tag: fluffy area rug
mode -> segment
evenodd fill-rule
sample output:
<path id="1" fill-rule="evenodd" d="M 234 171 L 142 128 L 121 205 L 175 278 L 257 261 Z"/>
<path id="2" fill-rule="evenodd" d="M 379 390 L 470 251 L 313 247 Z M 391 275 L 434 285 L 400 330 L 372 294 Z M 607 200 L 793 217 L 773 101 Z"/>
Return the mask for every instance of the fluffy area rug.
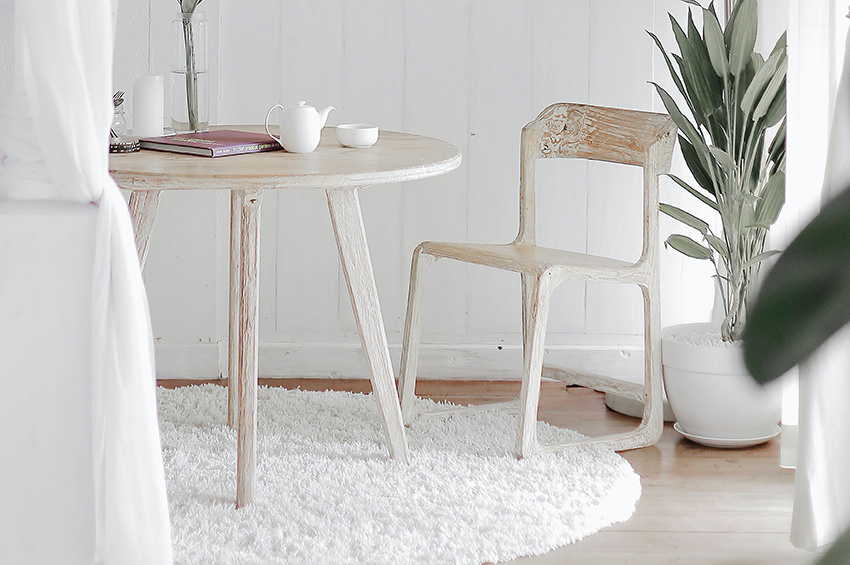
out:
<path id="1" fill-rule="evenodd" d="M 613 452 L 583 447 L 519 460 L 511 455 L 516 433 L 516 416 L 494 410 L 443 419 L 419 419 L 408 431 L 412 462 L 409 466 L 389 460 L 374 400 L 371 395 L 261 388 L 259 394 L 258 502 L 240 511 L 235 508 L 236 433 L 226 426 L 226 388 L 206 384 L 172 390 L 158 388 L 159 408 L 176 564 L 381 564 L 434 563 L 475 565 L 548 552 L 631 516 L 641 491 L 640 480 L 628 463 Z M 540 442 L 561 441 L 578 436 L 575 432 L 539 423 Z M 440 403 L 419 399 L 417 409 L 424 413 L 441 407 Z"/>

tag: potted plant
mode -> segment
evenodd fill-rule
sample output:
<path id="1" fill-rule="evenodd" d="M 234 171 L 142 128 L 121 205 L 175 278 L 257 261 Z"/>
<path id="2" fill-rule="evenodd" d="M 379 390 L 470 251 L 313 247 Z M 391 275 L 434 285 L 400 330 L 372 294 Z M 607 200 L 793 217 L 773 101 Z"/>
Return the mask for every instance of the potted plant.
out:
<path id="1" fill-rule="evenodd" d="M 664 244 L 692 258 L 712 262 L 725 317 L 719 327 L 708 324 L 688 324 L 665 329 L 662 334 L 665 388 L 680 432 L 692 439 L 714 446 L 742 446 L 764 441 L 777 432 L 781 400 L 778 388 L 764 391 L 753 383 L 744 367 L 740 342 L 748 305 L 762 262 L 777 251 L 765 251 L 765 237 L 780 213 L 785 197 L 786 77 L 787 60 L 784 34 L 766 59 L 755 50 L 758 22 L 757 0 L 739 0 L 725 26 L 721 25 L 712 4 L 703 9 L 693 0 L 683 0 L 702 11 L 702 34 L 697 28 L 690 8 L 685 29 L 671 15 L 670 20 L 680 53 L 669 55 L 656 35 L 650 33 L 662 54 L 675 84 L 684 101 L 684 112 L 665 88 L 654 86 L 679 130 L 680 149 L 693 178 L 692 184 L 674 175 L 669 176 L 714 217 L 708 221 L 670 204 L 661 204 L 661 211 L 694 231 L 694 237 L 674 233 Z"/>

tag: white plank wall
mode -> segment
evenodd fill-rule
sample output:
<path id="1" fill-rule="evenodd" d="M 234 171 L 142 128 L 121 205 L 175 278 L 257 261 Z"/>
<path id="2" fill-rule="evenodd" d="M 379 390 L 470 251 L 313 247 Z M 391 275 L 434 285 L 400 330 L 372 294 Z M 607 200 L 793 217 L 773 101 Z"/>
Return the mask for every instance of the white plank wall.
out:
<path id="1" fill-rule="evenodd" d="M 404 312 L 411 251 L 420 240 L 509 242 L 517 230 L 519 129 L 549 103 L 561 100 L 653 110 L 662 108 L 647 80 L 670 84 L 665 68 L 645 30 L 653 30 L 671 45 L 668 10 L 682 18 L 688 7 L 679 0 L 255 0 L 250 6 L 206 0 L 200 5 L 209 20 L 212 123 L 261 123 L 270 105 L 305 100 L 318 107 L 335 105 L 328 123 L 365 122 L 445 139 L 460 147 L 465 162 L 452 174 L 424 181 L 363 189 L 361 200 L 389 342 L 397 359 Z M 266 193 L 261 224 L 260 373 L 269 376 L 364 376 L 366 369 L 334 243 L 324 195 L 318 192 Z M 159 376 L 213 378 L 222 371 L 221 345 L 226 338 L 227 256 L 229 197 L 203 191 L 186 195 L 164 194 L 145 272 L 154 327 Z M 520 333 L 519 279 L 508 274 L 438 262 L 429 273 L 423 329 L 422 376 L 518 377 Z M 639 172 L 553 161 L 540 168 L 539 241 L 544 244 L 629 258 L 640 252 Z M 553 297 L 547 348 L 550 355 L 566 357 L 596 348 L 618 360 L 640 344 L 640 301 L 637 292 L 598 285 L 565 284 Z M 173 54 L 171 22 L 178 8 L 175 1 L 120 0 L 114 88 L 130 92 L 133 77 L 148 72 L 170 75 Z M 712 301 L 711 283 L 702 267 L 663 251 L 662 291 L 665 323 L 705 319 Z M 10 84 L 10 47 L 7 34 L 0 34 L 0 89 Z M 662 180 L 663 199 L 688 206 L 671 181 Z M 0 0 L 0 30 L 9 27 L 12 0 Z M 613 191 L 588 190 L 588 183 L 615 184 Z M 673 171 L 684 175 L 684 166 L 677 161 Z M 665 220 L 661 230 L 675 228 Z"/>

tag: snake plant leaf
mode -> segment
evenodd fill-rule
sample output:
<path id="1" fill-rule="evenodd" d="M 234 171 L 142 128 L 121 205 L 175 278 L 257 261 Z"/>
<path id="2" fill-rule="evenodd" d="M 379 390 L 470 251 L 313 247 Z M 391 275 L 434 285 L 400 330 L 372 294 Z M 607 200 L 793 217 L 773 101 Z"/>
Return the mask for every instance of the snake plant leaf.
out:
<path id="1" fill-rule="evenodd" d="M 667 175 L 671 179 L 684 189 L 702 202 L 716 211 L 720 210 L 717 203 L 699 192 L 677 176 L 672 174 Z"/>
<path id="2" fill-rule="evenodd" d="M 835 332 L 850 322 L 850 188 L 833 198 L 788 247 L 766 276 L 756 301 L 750 309 L 744 339 L 746 364 L 754 378 L 760 382 L 767 382 L 776 378 L 810 355 Z"/>
<path id="3" fill-rule="evenodd" d="M 706 234 L 705 237 L 710 246 L 715 250 L 716 250 L 727 262 L 730 258 L 728 247 L 725 241 L 711 234 Z"/>
<path id="4" fill-rule="evenodd" d="M 727 51 L 722 31 L 718 20 L 713 10 L 705 9 L 703 16 L 703 31 L 705 42 L 711 62 L 713 68 L 718 77 L 725 79 L 729 74 L 729 64 L 727 56 Z"/>
<path id="5" fill-rule="evenodd" d="M 681 0 L 685 3 L 693 5 L 699 7 L 703 7 L 695 0 Z"/>
<path id="6" fill-rule="evenodd" d="M 765 223 L 770 226 L 775 223 L 785 202 L 785 174 L 781 171 L 777 171 L 769 179 L 764 188 L 762 196 L 756 207 L 756 223 Z"/>
<path id="7" fill-rule="evenodd" d="M 694 147 L 681 133 L 679 136 L 680 147 L 687 166 L 700 187 L 710 194 L 716 197 L 716 190 L 711 178 L 710 173 L 706 170 L 706 166 Z"/>
<path id="8" fill-rule="evenodd" d="M 670 57 L 657 36 L 653 33 L 647 30 L 647 32 L 654 41 L 657 47 L 662 54 L 670 74 L 673 80 L 675 85 L 687 103 L 692 114 L 694 114 L 695 110 L 688 96 L 684 85 L 678 73 L 675 69 L 670 59 Z"/>
<path id="9" fill-rule="evenodd" d="M 739 75 L 750 61 L 756 41 L 758 17 L 756 0 L 740 0 L 736 4 L 734 10 L 734 19 L 727 28 L 730 32 L 730 36 L 727 40 L 730 47 L 730 71 L 735 76 Z"/>
<path id="10" fill-rule="evenodd" d="M 746 269 L 763 261 L 769 258 L 781 253 L 780 251 L 776 250 L 769 250 L 758 255 L 752 258 L 745 262 L 743 267 Z"/>
<path id="11" fill-rule="evenodd" d="M 698 259 L 709 260 L 713 258 L 713 252 L 708 248 L 698 243 L 692 239 L 686 236 L 678 234 L 673 234 L 666 239 L 665 246 L 669 245 L 681 253 L 687 256 Z"/>
<path id="12" fill-rule="evenodd" d="M 659 205 L 659 210 L 663 213 L 695 229 L 705 236 L 708 231 L 709 227 L 707 223 L 690 213 L 675 206 L 663 203 Z"/>

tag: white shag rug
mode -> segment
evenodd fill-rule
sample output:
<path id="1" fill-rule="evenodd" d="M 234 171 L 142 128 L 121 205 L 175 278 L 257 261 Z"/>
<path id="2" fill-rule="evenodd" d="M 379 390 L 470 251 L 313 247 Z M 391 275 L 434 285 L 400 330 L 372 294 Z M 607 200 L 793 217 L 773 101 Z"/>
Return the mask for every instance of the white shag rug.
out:
<path id="1" fill-rule="evenodd" d="M 226 426 L 227 390 L 221 386 L 207 385 L 157 390 L 176 564 L 384 564 L 431 563 L 475 565 L 548 552 L 631 516 L 641 492 L 640 479 L 625 460 L 613 452 L 583 447 L 519 460 L 511 455 L 516 433 L 516 417 L 496 410 L 442 419 L 419 419 L 408 431 L 412 462 L 409 466 L 389 460 L 374 398 L 370 395 L 260 387 L 257 502 L 246 509 L 235 509 L 236 433 Z M 544 443 L 576 437 L 576 432 L 539 423 L 539 438 Z M 424 413 L 441 405 L 419 398 L 416 408 Z"/>

